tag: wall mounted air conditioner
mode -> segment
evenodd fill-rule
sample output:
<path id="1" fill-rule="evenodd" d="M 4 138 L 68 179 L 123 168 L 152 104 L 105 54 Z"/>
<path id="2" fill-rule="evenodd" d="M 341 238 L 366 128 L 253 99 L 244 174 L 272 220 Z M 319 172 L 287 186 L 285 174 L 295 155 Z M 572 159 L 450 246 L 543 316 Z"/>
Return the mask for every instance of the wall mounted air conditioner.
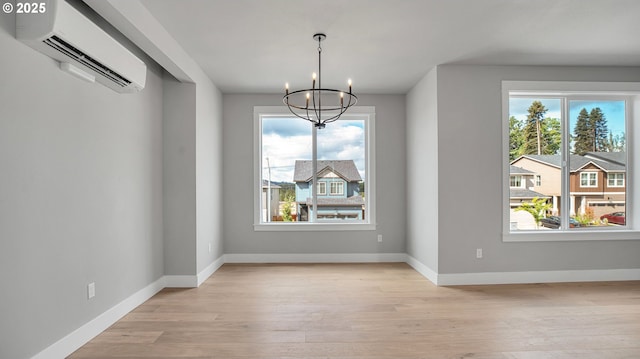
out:
<path id="1" fill-rule="evenodd" d="M 138 58 L 99 27 L 64 0 L 50 0 L 45 2 L 45 11 L 41 13 L 16 14 L 16 38 L 29 46 L 63 63 L 70 63 L 95 76 L 95 80 L 120 93 L 130 93 L 139 91 L 144 88 L 146 80 L 146 64 Z"/>

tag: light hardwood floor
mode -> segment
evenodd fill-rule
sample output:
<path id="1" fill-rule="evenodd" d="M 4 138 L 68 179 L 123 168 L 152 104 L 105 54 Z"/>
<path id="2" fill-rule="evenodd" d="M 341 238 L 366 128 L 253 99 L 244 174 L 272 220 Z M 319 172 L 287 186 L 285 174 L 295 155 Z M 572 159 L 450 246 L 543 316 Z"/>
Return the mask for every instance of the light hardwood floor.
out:
<path id="1" fill-rule="evenodd" d="M 224 265 L 199 288 L 163 290 L 74 353 L 70 358 L 416 358 L 483 358 L 553 359 L 576 358 L 585 359 L 640 358 L 640 282 L 625 282 L 436 287 L 404 263 L 385 264 L 320 264 Z"/>

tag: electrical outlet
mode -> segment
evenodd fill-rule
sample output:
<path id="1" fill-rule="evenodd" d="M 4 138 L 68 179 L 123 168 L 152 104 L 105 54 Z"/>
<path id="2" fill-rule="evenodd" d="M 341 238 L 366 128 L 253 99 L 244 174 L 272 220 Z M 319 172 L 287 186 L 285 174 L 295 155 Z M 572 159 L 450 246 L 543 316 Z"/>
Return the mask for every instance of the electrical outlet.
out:
<path id="1" fill-rule="evenodd" d="M 95 297 L 96 292 L 95 291 L 95 282 L 91 282 L 93 283 L 89 283 L 87 287 L 87 293 L 88 299 L 93 299 L 91 298 Z"/>
<path id="2" fill-rule="evenodd" d="M 482 248 L 477 248 L 476 251 L 476 258 L 479 259 L 483 258 L 483 252 Z"/>
<path id="3" fill-rule="evenodd" d="M 208 251 L 210 254 L 212 250 L 212 246 L 210 242 L 208 245 Z"/>
<path id="4" fill-rule="evenodd" d="M 378 234 L 377 237 L 377 241 L 378 243 L 382 243 L 383 242 L 383 238 L 381 234 Z"/>

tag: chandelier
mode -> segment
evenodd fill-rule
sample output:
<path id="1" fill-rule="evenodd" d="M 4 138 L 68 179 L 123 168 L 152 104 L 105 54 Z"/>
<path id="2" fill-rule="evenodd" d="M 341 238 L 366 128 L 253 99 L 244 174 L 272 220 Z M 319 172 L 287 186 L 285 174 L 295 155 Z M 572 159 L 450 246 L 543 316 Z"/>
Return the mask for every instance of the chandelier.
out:
<path id="1" fill-rule="evenodd" d="M 318 42 L 318 75 L 314 72 L 312 76 L 312 87 L 309 89 L 305 89 L 289 92 L 289 87 L 288 82 L 285 86 L 285 95 L 282 100 L 288 107 L 292 114 L 300 118 L 313 123 L 316 128 L 320 129 L 325 128 L 326 124 L 338 120 L 348 109 L 356 104 L 358 99 L 352 92 L 352 83 L 350 78 L 348 81 L 348 91 L 332 89 L 322 88 L 321 54 L 322 54 L 321 42 L 326 39 L 326 35 L 322 33 L 313 34 L 313 39 Z"/>

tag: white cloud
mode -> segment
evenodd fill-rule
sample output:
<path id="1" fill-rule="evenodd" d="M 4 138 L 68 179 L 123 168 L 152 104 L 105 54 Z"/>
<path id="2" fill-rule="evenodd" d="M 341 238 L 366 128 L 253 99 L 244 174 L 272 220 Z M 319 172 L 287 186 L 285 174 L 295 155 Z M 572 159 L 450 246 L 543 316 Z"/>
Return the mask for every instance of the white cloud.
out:
<path id="1" fill-rule="evenodd" d="M 363 121 L 338 121 L 327 125 L 325 129 L 318 130 L 318 159 L 353 160 L 363 179 L 365 176 L 365 149 Z M 265 158 L 269 157 L 272 181 L 286 181 L 290 183 L 293 179 L 295 160 L 310 160 L 312 156 L 312 143 L 311 134 L 287 136 L 283 133 L 272 133 L 263 135 L 263 178 L 267 179 L 267 163 Z"/>

